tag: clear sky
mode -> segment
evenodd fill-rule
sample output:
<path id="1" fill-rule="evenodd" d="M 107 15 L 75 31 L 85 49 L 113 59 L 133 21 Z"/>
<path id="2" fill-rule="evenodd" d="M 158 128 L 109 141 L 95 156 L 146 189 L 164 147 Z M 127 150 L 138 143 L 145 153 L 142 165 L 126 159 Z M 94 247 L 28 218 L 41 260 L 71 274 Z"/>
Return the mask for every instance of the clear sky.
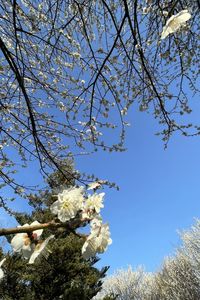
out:
<path id="1" fill-rule="evenodd" d="M 130 264 L 134 268 L 142 264 L 147 271 L 154 271 L 158 269 L 165 256 L 173 254 L 180 241 L 177 231 L 189 228 L 194 222 L 194 218 L 200 217 L 200 155 L 200 137 L 186 138 L 176 134 L 172 137 L 166 151 L 160 137 L 154 135 L 159 128 L 156 122 L 150 114 L 138 112 L 136 107 L 132 107 L 128 118 L 132 125 L 127 130 L 126 145 L 128 149 L 125 153 L 112 153 L 100 152 L 92 156 L 78 156 L 75 167 L 79 170 L 97 174 L 100 178 L 116 182 L 120 187 L 120 192 L 113 189 L 106 189 L 105 208 L 102 212 L 105 221 L 109 222 L 113 241 L 107 252 L 100 256 L 101 260 L 98 264 L 99 266 L 110 265 L 110 273 L 121 267 L 125 268 Z M 37 178 L 38 174 L 33 168 L 31 172 L 20 174 L 21 178 L 32 180 Z M 14 224 L 1 212 L 0 219 L 1 225 L 10 226 Z M 198 119 L 198 103 L 196 103 L 194 119 Z M 28 209 L 24 204 L 18 202 L 18 208 Z"/>
<path id="2" fill-rule="evenodd" d="M 106 190 L 105 207 L 103 214 L 105 220 L 109 222 L 112 235 L 113 243 L 109 248 L 107 252 L 102 255 L 100 265 L 110 265 L 110 273 L 119 268 L 131 265 L 135 268 L 139 265 L 143 265 L 147 271 L 154 271 L 158 269 L 162 262 L 164 257 L 175 253 L 176 246 L 180 245 L 178 230 L 187 229 L 194 223 L 194 218 L 200 217 L 200 137 L 187 138 L 177 134 L 172 137 L 166 150 L 160 137 L 154 135 L 159 128 L 156 121 L 149 114 L 134 111 L 133 107 L 129 117 L 132 125 L 128 130 L 126 145 L 128 149 L 125 153 L 100 153 L 95 156 L 81 157 L 77 160 L 76 166 L 79 170 L 83 169 L 97 174 L 103 179 L 108 179 L 117 183 L 121 187 L 119 192 L 110 189 Z M 194 119 L 198 116 L 198 103 L 196 104 Z"/>

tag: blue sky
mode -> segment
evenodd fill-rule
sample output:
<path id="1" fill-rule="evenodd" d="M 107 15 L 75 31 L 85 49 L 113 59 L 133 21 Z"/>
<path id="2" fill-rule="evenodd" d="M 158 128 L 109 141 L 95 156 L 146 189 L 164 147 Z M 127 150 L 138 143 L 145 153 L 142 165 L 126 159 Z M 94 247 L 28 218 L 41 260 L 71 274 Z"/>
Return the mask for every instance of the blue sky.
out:
<path id="1" fill-rule="evenodd" d="M 154 136 L 160 127 L 150 114 L 138 112 L 135 106 L 130 111 L 128 119 L 132 125 L 127 130 L 126 146 L 128 150 L 122 153 L 112 153 L 100 152 L 91 156 L 78 156 L 75 167 L 79 170 L 94 173 L 100 177 L 117 183 L 120 187 L 120 192 L 113 189 L 105 189 L 105 207 L 102 213 L 105 222 L 109 222 L 113 241 L 107 252 L 102 255 L 98 266 L 110 265 L 109 273 L 113 273 L 116 269 L 130 265 L 134 268 L 142 264 L 148 272 L 158 270 L 165 256 L 173 254 L 180 241 L 177 231 L 189 228 L 194 222 L 194 218 L 200 217 L 200 175 L 200 160 L 199 156 L 200 150 L 200 141 L 199 137 L 186 138 L 176 134 L 172 137 L 166 150 L 160 137 Z M 31 172 L 24 171 L 19 177 L 28 179 L 30 183 L 32 178 L 36 179 L 38 175 L 33 164 Z M 1 212 L 0 223 L 5 226 L 12 226 L 13 222 Z M 17 205 L 20 209 L 26 210 L 28 206 L 18 200 Z M 198 103 L 196 103 L 195 112 L 193 119 L 198 119 Z"/>
<path id="2" fill-rule="evenodd" d="M 128 150 L 122 153 L 115 153 L 99 152 L 92 156 L 81 156 L 77 158 L 75 167 L 79 170 L 97 174 L 100 178 L 116 182 L 120 187 L 120 191 L 106 188 L 105 207 L 102 212 L 105 223 L 109 221 L 113 243 L 102 256 L 98 266 L 110 265 L 110 274 L 119 268 L 131 265 L 135 268 L 139 265 L 143 265 L 147 271 L 154 271 L 158 269 L 165 256 L 173 254 L 180 241 L 177 231 L 189 228 L 194 222 L 194 218 L 200 217 L 200 186 L 199 182 L 200 164 L 200 141 L 199 137 L 186 138 L 176 134 L 172 137 L 166 150 L 160 137 L 154 136 L 159 128 L 157 123 L 150 114 L 139 112 L 132 106 L 128 119 L 132 125 L 127 130 L 126 146 Z M 39 175 L 32 165 L 32 172 L 24 171 L 23 175 L 30 181 Z M 1 212 L 0 223 L 5 226 L 13 226 L 13 222 Z M 24 201 L 17 203 L 16 207 L 26 210 L 28 206 L 24 205 Z M 193 120 L 198 119 L 198 107 L 196 105 Z"/>
<path id="3" fill-rule="evenodd" d="M 126 144 L 128 150 L 123 153 L 99 153 L 95 156 L 82 157 L 77 160 L 76 167 L 80 170 L 84 169 L 90 172 L 94 172 L 103 179 L 108 179 L 117 183 L 120 187 L 120 191 L 106 189 L 105 208 L 103 212 L 104 220 L 109 222 L 111 229 L 113 243 L 109 248 L 107 252 L 102 255 L 100 265 L 110 265 L 110 273 L 119 268 L 131 265 L 135 268 L 139 265 L 143 265 L 147 271 L 154 271 L 158 269 L 162 262 L 164 257 L 175 253 L 175 249 L 180 243 L 178 231 L 189 228 L 194 222 L 194 218 L 200 217 L 200 175 L 200 161 L 199 157 L 200 149 L 200 140 L 198 137 L 188 138 L 176 134 L 172 137 L 166 150 L 160 137 L 154 135 L 159 128 L 156 121 L 149 114 L 138 112 L 133 109 L 129 116 L 132 126 L 128 129 Z M 197 106 L 194 120 L 198 114 Z"/>

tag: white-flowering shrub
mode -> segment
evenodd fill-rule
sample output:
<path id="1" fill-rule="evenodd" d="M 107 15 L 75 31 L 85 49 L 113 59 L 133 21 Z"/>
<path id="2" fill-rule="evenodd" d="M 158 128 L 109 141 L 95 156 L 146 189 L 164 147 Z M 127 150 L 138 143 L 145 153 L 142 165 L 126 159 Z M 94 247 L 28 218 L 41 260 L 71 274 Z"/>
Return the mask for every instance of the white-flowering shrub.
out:
<path id="1" fill-rule="evenodd" d="M 103 288 L 101 292 L 96 295 L 92 300 L 101 300 L 107 295 L 116 295 L 118 300 L 137 300 L 148 299 L 148 296 L 150 296 L 153 283 L 153 277 L 151 273 L 145 273 L 143 269 L 139 268 L 134 272 L 130 266 L 127 270 L 123 269 L 118 270 L 115 274 L 106 278 L 103 284 Z"/>
<path id="2" fill-rule="evenodd" d="M 157 274 L 155 276 L 156 283 L 154 292 L 158 297 L 158 299 L 169 300 L 173 299 L 182 300 L 192 300 L 199 299 L 200 291 L 200 281 L 195 274 L 195 270 L 192 265 L 190 260 L 187 259 L 184 255 L 179 253 L 173 258 L 167 258 L 164 263 L 161 271 Z"/>
<path id="3" fill-rule="evenodd" d="M 112 295 L 116 295 L 118 300 L 200 300 L 200 220 L 197 220 L 195 225 L 191 227 L 191 229 L 181 233 L 182 242 L 182 246 L 178 248 L 175 256 L 165 258 L 161 270 L 154 273 L 146 273 L 141 267 L 135 271 L 133 271 L 130 266 L 127 270 L 119 270 L 113 275 L 106 278 L 104 282 L 102 291 L 95 296 L 94 300 L 103 300 L 105 296 Z"/>

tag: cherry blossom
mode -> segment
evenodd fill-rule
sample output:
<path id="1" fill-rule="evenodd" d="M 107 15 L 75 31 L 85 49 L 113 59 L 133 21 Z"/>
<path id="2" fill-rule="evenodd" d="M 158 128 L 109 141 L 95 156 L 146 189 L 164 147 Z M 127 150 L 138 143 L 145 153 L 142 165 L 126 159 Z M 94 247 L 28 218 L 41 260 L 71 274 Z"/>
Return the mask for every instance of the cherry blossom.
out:
<path id="1" fill-rule="evenodd" d="M 96 255 L 96 253 L 102 253 L 108 248 L 106 247 L 112 243 L 112 239 L 110 237 L 110 233 L 108 224 L 104 224 L 100 226 L 97 226 L 91 230 L 91 233 L 87 238 L 82 248 L 82 254 L 85 259 L 87 259 Z"/>
<path id="2" fill-rule="evenodd" d="M 81 208 L 84 200 L 83 196 L 83 192 L 84 188 L 82 187 L 73 187 L 63 191 L 62 193 L 58 194 L 58 200 L 53 203 L 50 208 L 50 209 L 52 213 L 57 215 L 59 220 L 62 222 L 65 222 L 75 217 L 77 213 Z"/>
<path id="3" fill-rule="evenodd" d="M 161 36 L 161 40 L 162 39 L 166 38 L 169 34 L 176 32 L 183 24 L 191 18 L 191 14 L 189 13 L 187 9 L 185 10 L 183 10 L 177 14 L 172 16 L 167 20 L 166 24 L 163 29 Z"/>
<path id="4" fill-rule="evenodd" d="M 105 193 L 96 194 L 96 193 L 87 198 L 84 203 L 83 206 L 82 218 L 93 218 L 95 215 L 100 213 L 101 208 L 105 207 L 104 206 L 103 202 L 103 198 L 105 194 Z"/>
<path id="5" fill-rule="evenodd" d="M 88 190 L 92 190 L 93 189 L 94 190 L 100 187 L 101 187 L 101 185 L 106 181 L 100 180 L 99 181 L 93 182 L 89 184 L 88 185 L 87 191 Z"/>
<path id="6" fill-rule="evenodd" d="M 92 230 L 98 227 L 101 227 L 102 223 L 102 217 L 98 214 L 96 214 L 92 220 L 91 219 L 90 226 Z"/>
<path id="7" fill-rule="evenodd" d="M 11 246 L 13 247 L 13 251 L 18 253 L 22 252 L 23 257 L 27 259 L 29 259 L 31 255 L 34 250 L 35 245 L 34 242 L 38 241 L 43 231 L 43 229 L 39 229 L 34 231 L 33 231 L 31 235 L 29 235 L 26 233 L 17 233 L 13 238 L 11 241 Z M 36 225 L 41 224 L 37 221 L 35 221 L 30 224 L 31 225 Z M 29 226 L 29 224 L 25 224 L 21 227 L 28 226 Z"/>
<path id="8" fill-rule="evenodd" d="M 77 227 L 84 226 L 86 220 L 90 225 L 91 230 L 82 248 L 83 258 L 87 259 L 96 255 L 96 253 L 103 253 L 112 242 L 108 224 L 103 224 L 101 215 L 100 214 L 100 210 L 104 207 L 103 200 L 105 193 L 95 193 L 91 195 L 87 195 L 83 186 L 79 187 L 72 187 L 62 191 L 62 192 L 57 195 L 58 200 L 53 203 L 50 207 L 51 212 L 57 215 L 60 222 L 57 220 L 50 221 L 46 223 L 42 224 L 37 221 L 35 221 L 30 224 L 25 224 L 12 229 L 3 229 L 4 233 L 6 230 L 8 234 L 19 232 L 12 238 L 11 243 L 14 252 L 21 253 L 24 258 L 28 260 L 28 264 L 33 264 L 39 255 L 44 252 L 49 241 L 55 237 L 51 235 L 44 240 L 39 239 L 43 232 L 43 228 L 57 228 L 61 227 L 65 228 L 68 224 L 62 224 L 76 217 Z M 3 276 L 3 272 L 0 268 L 0 276 Z M 34 227 L 39 229 L 33 231 Z M 52 251 L 48 250 L 46 251 L 50 252 Z M 3 263 L 4 259 L 0 265 Z"/>

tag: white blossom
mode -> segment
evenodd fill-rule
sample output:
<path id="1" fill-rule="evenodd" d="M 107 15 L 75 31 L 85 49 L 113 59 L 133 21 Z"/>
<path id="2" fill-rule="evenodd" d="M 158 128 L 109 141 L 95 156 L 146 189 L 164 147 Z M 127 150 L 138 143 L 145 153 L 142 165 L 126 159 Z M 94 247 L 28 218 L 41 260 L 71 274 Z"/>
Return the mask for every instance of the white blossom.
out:
<path id="1" fill-rule="evenodd" d="M 100 180 L 98 181 L 93 182 L 89 184 L 88 185 L 87 191 L 88 190 L 92 190 L 93 189 L 94 190 L 100 187 L 101 187 L 101 185 L 106 181 Z"/>
<path id="2" fill-rule="evenodd" d="M 13 247 L 13 251 L 18 253 L 21 252 L 24 258 L 29 259 L 34 249 L 35 245 L 33 242 L 39 240 L 40 237 L 43 231 L 43 229 L 37 229 L 39 230 L 34 230 L 31 237 L 26 233 L 17 233 L 13 238 L 11 241 L 11 246 Z M 41 224 L 37 221 L 35 221 L 30 224 L 31 225 L 36 225 Z M 25 224 L 21 227 L 28 226 L 29 226 L 29 224 Z"/>
<path id="3" fill-rule="evenodd" d="M 33 264 L 35 260 L 40 254 L 40 253 L 44 251 L 49 241 L 53 238 L 54 238 L 54 235 L 52 235 L 50 236 L 46 239 L 43 241 L 38 243 L 35 247 L 33 252 L 30 257 L 28 264 Z"/>
<path id="4" fill-rule="evenodd" d="M 187 9 L 185 10 L 183 10 L 177 14 L 172 16 L 167 20 L 166 24 L 163 29 L 161 36 L 161 40 L 162 39 L 166 38 L 169 34 L 176 32 L 183 24 L 191 18 L 191 14 L 189 13 Z"/>
<path id="5" fill-rule="evenodd" d="M 59 220 L 62 222 L 65 222 L 75 217 L 78 211 L 81 210 L 82 205 L 84 200 L 83 193 L 83 187 L 73 187 L 63 191 L 62 193 L 58 194 L 58 200 L 53 203 L 50 208 L 50 209 L 52 213 L 57 215 Z"/>
<path id="6" fill-rule="evenodd" d="M 96 255 L 96 253 L 102 253 L 108 248 L 106 247 L 112 243 L 112 241 L 110 237 L 110 233 L 108 224 L 103 224 L 102 226 L 96 227 L 91 230 L 91 233 L 87 238 L 82 248 L 82 254 L 85 259 L 87 259 Z"/>
<path id="7" fill-rule="evenodd" d="M 102 193 L 98 194 L 96 193 L 92 195 L 85 201 L 85 209 L 88 210 L 93 210 L 97 213 L 100 213 L 101 208 L 103 208 L 104 207 L 103 200 L 105 193 Z"/>
<path id="8" fill-rule="evenodd" d="M 96 296 L 91 299 L 94 300 L 101 300 L 108 295 L 118 295 L 116 299 L 123 300 L 144 300 L 157 299 L 161 300 L 166 298 L 159 298 L 154 297 L 154 293 L 152 293 L 154 286 L 154 282 L 155 282 L 154 278 L 153 273 L 149 273 L 145 272 L 143 268 L 139 267 L 134 271 L 130 265 L 127 269 L 120 269 L 115 271 L 113 275 L 107 276 L 103 282 L 102 288 L 100 292 Z"/>
<path id="9" fill-rule="evenodd" d="M 96 215 L 95 216 L 91 221 L 90 224 L 91 230 L 95 229 L 96 228 L 101 226 L 102 224 L 102 217 L 98 214 Z"/>

